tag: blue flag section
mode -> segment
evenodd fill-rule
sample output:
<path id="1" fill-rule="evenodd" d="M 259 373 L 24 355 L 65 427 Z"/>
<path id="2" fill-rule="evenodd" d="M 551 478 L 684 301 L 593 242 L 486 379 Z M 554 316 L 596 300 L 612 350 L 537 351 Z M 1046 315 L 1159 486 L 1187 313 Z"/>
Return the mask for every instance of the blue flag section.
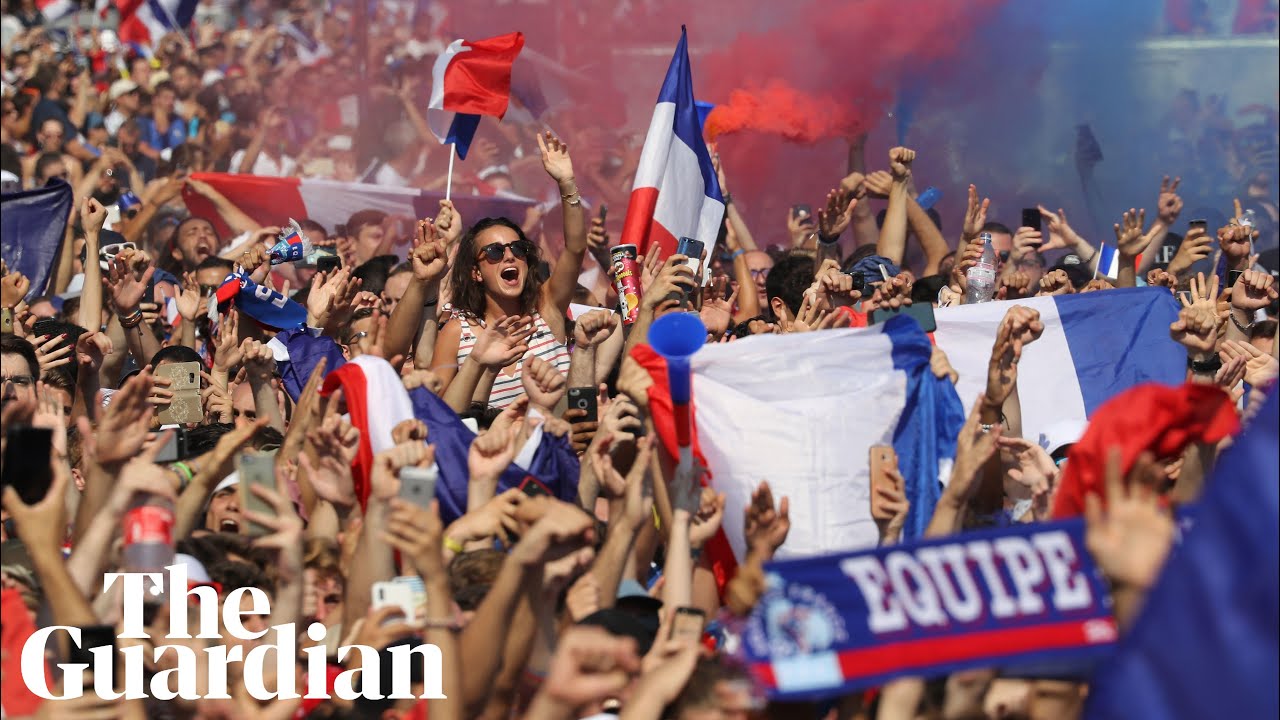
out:
<path id="1" fill-rule="evenodd" d="M 1089 718 L 1158 718 L 1174 720 L 1200 718 L 1274 718 L 1280 715 L 1280 646 L 1277 641 L 1280 630 L 1280 491 L 1276 482 L 1280 472 L 1280 402 L 1274 390 L 1255 421 L 1220 458 L 1192 520 L 1195 528 L 1173 552 L 1135 624 L 1110 661 L 1100 666 L 1093 680 L 1085 715 Z"/>
<path id="2" fill-rule="evenodd" d="M 770 563 L 765 569 L 767 588 L 742 632 L 744 660 L 774 700 L 816 700 L 882 684 L 897 676 L 937 676 L 968 668 L 1034 663 L 1078 663 L 1096 658 L 1114 645 L 1116 630 L 1104 581 L 1084 547 L 1084 523 L 1076 520 L 1057 523 L 1026 525 L 865 551 Z"/>
<path id="3" fill-rule="evenodd" d="M 63 182 L 57 182 L 42 188 L 0 196 L 0 235 L 3 239 L 1 256 L 9 270 L 20 272 L 31 282 L 28 298 L 45 293 L 63 241 L 73 201 L 73 193 L 70 185 Z"/>

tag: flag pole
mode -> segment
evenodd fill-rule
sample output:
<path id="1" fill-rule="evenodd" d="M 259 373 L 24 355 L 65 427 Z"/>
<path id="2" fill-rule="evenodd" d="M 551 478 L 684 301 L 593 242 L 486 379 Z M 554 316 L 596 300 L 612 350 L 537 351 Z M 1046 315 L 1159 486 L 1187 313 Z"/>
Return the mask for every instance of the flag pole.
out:
<path id="1" fill-rule="evenodd" d="M 1105 249 L 1105 242 L 1101 242 L 1097 253 L 1095 253 L 1096 257 L 1094 270 L 1092 279 L 1096 280 L 1097 279 L 1102 257 L 1103 250 Z"/>
<path id="2" fill-rule="evenodd" d="M 449 143 L 450 151 L 446 189 L 446 200 L 451 200 L 452 175 L 454 166 L 455 154 L 455 143 Z"/>

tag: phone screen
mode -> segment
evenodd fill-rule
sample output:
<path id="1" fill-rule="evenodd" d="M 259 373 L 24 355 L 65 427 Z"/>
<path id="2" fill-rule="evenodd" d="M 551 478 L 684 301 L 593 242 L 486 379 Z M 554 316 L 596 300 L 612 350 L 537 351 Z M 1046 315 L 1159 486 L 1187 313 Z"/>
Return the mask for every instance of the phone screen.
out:
<path id="1" fill-rule="evenodd" d="M 4 459 L 3 484 L 13 486 L 25 504 L 34 505 L 44 499 L 52 483 L 53 477 L 50 461 L 52 429 L 14 426 L 7 429 Z"/>
<path id="2" fill-rule="evenodd" d="M 1024 208 L 1022 211 L 1022 226 L 1031 228 L 1037 231 L 1041 231 L 1042 216 L 1037 208 Z"/>
<path id="3" fill-rule="evenodd" d="M 527 475 L 521 483 L 519 488 L 527 497 L 553 496 L 549 488 L 532 475 Z"/>
<path id="4" fill-rule="evenodd" d="M 266 501 L 250 490 L 256 485 L 275 490 L 274 464 L 276 458 L 271 454 L 246 454 L 241 454 L 238 461 L 239 487 L 241 508 L 265 515 L 275 515 L 274 508 Z M 270 529 L 251 521 L 248 525 L 249 534 L 254 536 L 266 534 Z"/>

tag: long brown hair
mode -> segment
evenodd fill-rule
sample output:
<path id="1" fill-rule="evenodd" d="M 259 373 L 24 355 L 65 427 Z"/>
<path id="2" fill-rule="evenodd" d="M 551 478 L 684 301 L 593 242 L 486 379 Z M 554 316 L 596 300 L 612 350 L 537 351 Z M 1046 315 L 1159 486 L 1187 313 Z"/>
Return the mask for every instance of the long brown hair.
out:
<path id="1" fill-rule="evenodd" d="M 541 259 L 537 245 L 529 241 L 518 225 L 503 217 L 492 217 L 478 220 L 460 240 L 454 263 L 450 271 L 450 285 L 452 289 L 452 306 L 472 318 L 483 319 L 487 305 L 485 288 L 482 282 L 477 282 L 472 276 L 473 271 L 478 265 L 479 248 L 476 243 L 477 236 L 487 229 L 498 226 L 510 229 L 517 235 L 518 239 L 529 243 L 533 249 L 527 259 L 528 268 L 520 300 L 522 314 L 529 314 L 536 310 L 542 284 L 537 272 Z"/>

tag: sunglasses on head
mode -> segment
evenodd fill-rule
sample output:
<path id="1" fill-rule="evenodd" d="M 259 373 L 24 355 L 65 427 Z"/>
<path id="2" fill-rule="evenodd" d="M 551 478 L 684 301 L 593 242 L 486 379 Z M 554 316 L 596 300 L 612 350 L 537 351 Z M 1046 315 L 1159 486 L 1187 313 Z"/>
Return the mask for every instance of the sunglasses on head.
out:
<path id="1" fill-rule="evenodd" d="M 482 257 L 492 263 L 500 263 L 505 256 L 506 250 L 510 249 L 514 259 L 526 261 L 535 249 L 531 241 L 523 240 L 518 240 L 509 244 L 495 242 L 480 248 L 478 257 Z"/>

